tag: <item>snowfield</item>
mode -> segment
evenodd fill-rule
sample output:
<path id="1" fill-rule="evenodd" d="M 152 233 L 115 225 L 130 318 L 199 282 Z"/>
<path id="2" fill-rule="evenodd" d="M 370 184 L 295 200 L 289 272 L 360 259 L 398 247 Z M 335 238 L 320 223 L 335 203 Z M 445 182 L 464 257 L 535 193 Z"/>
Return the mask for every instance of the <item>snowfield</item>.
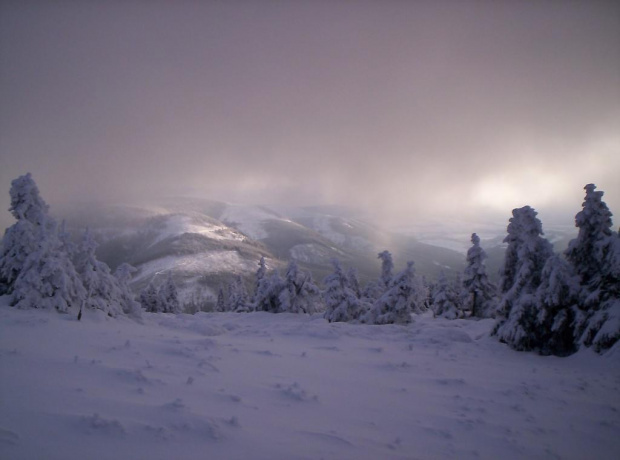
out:
<path id="1" fill-rule="evenodd" d="M 488 335 L 493 321 L 444 320 L 422 315 L 406 326 L 374 326 L 327 322 L 318 315 L 206 313 L 191 315 L 145 314 L 141 323 L 125 318 L 112 319 L 88 310 L 80 323 L 71 315 L 9 308 L 6 297 L 0 300 L 0 458 L 5 459 L 518 459 L 620 459 L 620 346 L 600 356 L 586 349 L 565 359 L 515 352 Z"/>

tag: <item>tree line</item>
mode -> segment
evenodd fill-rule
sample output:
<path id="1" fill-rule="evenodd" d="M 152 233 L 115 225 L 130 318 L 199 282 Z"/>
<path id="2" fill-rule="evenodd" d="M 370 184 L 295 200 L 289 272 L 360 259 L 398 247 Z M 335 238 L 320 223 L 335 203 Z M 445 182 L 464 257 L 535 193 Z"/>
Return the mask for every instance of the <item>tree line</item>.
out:
<path id="1" fill-rule="evenodd" d="M 568 355 L 585 345 L 599 351 L 612 347 L 620 337 L 620 235 L 612 230 L 611 213 L 593 184 L 587 184 L 582 210 L 576 215 L 575 222 L 579 232 L 563 254 L 554 254 L 552 246 L 543 236 L 542 225 L 535 210 L 528 206 L 513 210 L 504 241 L 507 246 L 498 288 L 490 281 L 485 264 L 486 254 L 476 233 L 472 234 L 465 271 L 450 282 L 443 272 L 433 284 L 416 275 L 413 261 L 408 262 L 403 270 L 395 273 L 392 255 L 387 250 L 377 254 L 382 263 L 380 277 L 362 288 L 353 267 L 346 270 L 338 260 L 332 260 L 333 272 L 325 278 L 322 290 L 314 281 L 311 274 L 302 272 L 294 260 L 290 261 L 283 277 L 277 269 L 269 273 L 264 256 L 259 262 L 252 294 L 248 293 L 243 278 L 238 274 L 226 289 L 220 285 L 215 310 L 221 312 L 322 313 L 329 322 L 356 322 L 368 324 L 405 324 L 412 321 L 412 316 L 431 310 L 433 315 L 450 319 L 467 318 L 496 318 L 493 334 L 516 350 L 535 350 L 543 354 Z M 136 299 L 129 286 L 135 268 L 123 263 L 113 273 L 95 254 L 97 244 L 89 231 L 85 231 L 79 244 L 73 243 L 63 223 L 59 226 L 49 214 L 49 209 L 29 173 L 12 181 L 10 210 L 17 222 L 5 231 L 0 254 L 0 295 L 9 295 L 11 307 L 53 309 L 65 313 L 78 309 L 80 318 L 84 309 L 100 310 L 111 316 L 125 314 L 137 317 L 143 312 L 181 313 L 184 309 L 171 273 L 159 286 L 152 280 Z M 191 299 L 193 309 L 200 309 L 199 300 Z"/>

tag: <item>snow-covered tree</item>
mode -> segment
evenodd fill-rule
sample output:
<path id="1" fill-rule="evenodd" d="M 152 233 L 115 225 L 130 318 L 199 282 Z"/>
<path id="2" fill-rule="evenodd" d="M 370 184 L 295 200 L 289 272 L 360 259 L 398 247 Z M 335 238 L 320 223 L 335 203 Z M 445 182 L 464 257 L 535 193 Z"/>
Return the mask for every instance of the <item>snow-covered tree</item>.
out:
<path id="1" fill-rule="evenodd" d="M 319 312 L 324 310 L 324 307 L 321 294 L 321 290 L 315 282 L 311 273 L 307 272 L 303 274 L 304 279 L 298 290 L 296 297 L 296 311 L 311 314 Z"/>
<path id="2" fill-rule="evenodd" d="M 577 238 L 571 241 L 565 255 L 580 278 L 582 288 L 580 293 L 579 304 L 580 310 L 577 315 L 576 324 L 576 334 L 580 342 L 587 346 L 593 345 L 596 350 L 602 350 L 610 347 L 620 339 L 620 319 L 618 310 L 620 306 L 620 252 L 618 236 L 612 229 L 612 214 L 603 200 L 603 191 L 597 191 L 594 184 L 585 185 L 586 194 L 582 210 L 575 216 L 575 223 L 579 230 Z"/>
<path id="3" fill-rule="evenodd" d="M 392 256 L 389 251 L 386 250 L 378 254 L 378 258 L 382 260 L 380 283 L 384 289 L 388 289 L 391 285 L 393 278 L 393 270 L 394 266 Z"/>
<path id="4" fill-rule="evenodd" d="M 504 240 L 508 244 L 502 275 L 502 296 L 498 311 L 500 316 L 496 325 L 494 332 L 501 340 L 517 350 L 529 350 L 536 349 L 540 344 L 539 330 L 537 325 L 538 307 L 536 296 L 536 291 L 541 282 L 542 270 L 548 258 L 553 254 L 551 244 L 543 237 L 542 224 L 536 216 L 537 212 L 528 205 L 522 208 L 514 209 L 507 228 L 508 234 Z"/>
<path id="5" fill-rule="evenodd" d="M 163 311 L 163 308 L 160 304 L 158 293 L 158 290 L 155 285 L 152 279 L 147 286 L 142 290 L 139 296 L 139 301 L 143 309 L 148 312 L 157 313 Z"/>
<path id="6" fill-rule="evenodd" d="M 11 305 L 21 308 L 52 308 L 62 312 L 67 312 L 73 307 L 79 306 L 84 297 L 84 288 L 67 253 L 63 247 L 55 220 L 48 215 L 48 206 L 41 197 L 37 186 L 30 173 L 14 179 L 10 190 L 11 204 L 9 210 L 17 222 L 6 230 L 0 252 L 0 294 L 11 294 Z"/>
<path id="7" fill-rule="evenodd" d="M 320 301 L 320 291 L 313 281 L 312 276 L 308 273 L 301 273 L 296 262 L 293 259 L 289 264 L 287 269 L 281 291 L 279 295 L 280 307 L 280 312 L 303 313 L 314 313 L 317 309 L 317 305 Z"/>
<path id="8" fill-rule="evenodd" d="M 471 237 L 472 247 L 468 250 L 466 259 L 467 265 L 464 275 L 463 284 L 467 293 L 467 299 L 466 306 L 471 312 L 471 317 L 491 317 L 493 313 L 496 288 L 490 281 L 486 272 L 485 260 L 487 257 L 486 252 L 480 247 L 480 239 L 476 233 L 473 233 Z"/>
<path id="9" fill-rule="evenodd" d="M 85 308 L 99 309 L 111 316 L 116 316 L 123 313 L 122 306 L 122 295 L 120 286 L 117 279 L 110 273 L 110 269 L 105 263 L 98 260 L 95 254 L 97 244 L 89 230 L 86 230 L 82 240 L 76 250 L 74 258 L 74 265 L 87 293 L 84 304 Z"/>
<path id="10" fill-rule="evenodd" d="M 49 207 L 41 197 L 39 190 L 30 173 L 28 173 L 12 181 L 10 192 L 11 204 L 9 210 L 17 220 L 25 220 L 40 226 L 47 220 Z"/>
<path id="11" fill-rule="evenodd" d="M 541 277 L 542 281 L 536 292 L 537 304 L 539 309 L 537 323 L 540 336 L 540 351 L 544 354 L 551 354 L 563 356 L 570 354 L 576 350 L 573 324 L 577 310 L 577 306 L 579 290 L 579 278 L 575 274 L 572 268 L 564 259 L 557 255 L 553 255 L 547 261 L 543 269 Z"/>
<path id="12" fill-rule="evenodd" d="M 357 320 L 366 311 L 368 307 L 356 294 L 350 283 L 350 278 L 344 271 L 340 263 L 337 259 L 333 259 L 332 264 L 334 268 L 334 272 L 325 278 L 324 282 L 325 286 L 323 297 L 326 308 L 324 316 L 329 322 L 344 322 Z"/>
<path id="13" fill-rule="evenodd" d="M 260 283 L 256 295 L 256 299 L 254 309 L 257 311 L 265 311 L 273 313 L 277 313 L 281 311 L 281 303 L 280 294 L 284 288 L 284 283 L 277 269 L 271 276 L 263 278 Z"/>
<path id="14" fill-rule="evenodd" d="M 256 273 L 254 292 L 252 298 L 252 303 L 255 304 L 256 302 L 256 298 L 259 288 L 261 281 L 265 278 L 267 270 L 266 263 L 264 256 L 261 256 L 259 263 L 259 267 Z"/>
<path id="15" fill-rule="evenodd" d="M 142 312 L 140 303 L 136 301 L 135 296 L 129 285 L 133 275 L 137 270 L 136 268 L 127 263 L 123 263 L 118 266 L 114 272 L 114 277 L 116 278 L 120 292 L 120 304 L 122 309 L 125 314 L 136 317 L 140 317 Z"/>
<path id="16" fill-rule="evenodd" d="M 223 286 L 220 284 L 218 291 L 217 299 L 216 304 L 215 311 L 219 312 L 223 312 L 226 311 L 226 298 Z"/>
<path id="17" fill-rule="evenodd" d="M 377 281 L 371 281 L 365 285 L 364 289 L 362 290 L 360 298 L 366 302 L 372 304 L 381 297 L 381 296 L 385 291 Z"/>
<path id="18" fill-rule="evenodd" d="M 362 318 L 362 322 L 374 324 L 389 324 L 396 323 L 403 324 L 411 322 L 411 313 L 416 308 L 415 304 L 414 271 L 414 262 L 408 262 L 406 268 L 395 276 L 390 284 L 390 288 L 376 301 L 372 307 Z"/>
<path id="19" fill-rule="evenodd" d="M 182 313 L 182 307 L 180 302 L 177 288 L 172 276 L 172 272 L 169 271 L 165 282 L 158 291 L 159 304 L 162 308 L 161 312 L 166 313 L 173 313 L 175 314 Z"/>
<path id="20" fill-rule="evenodd" d="M 427 310 L 430 305 L 430 293 L 428 284 L 426 280 L 422 277 L 416 275 L 414 270 L 413 281 L 413 291 L 411 305 L 411 312 L 415 314 L 419 314 L 423 313 Z"/>
<path id="21" fill-rule="evenodd" d="M 85 298 L 85 290 L 73 264 L 66 253 L 62 249 L 62 245 L 57 235 L 57 226 L 51 219 L 43 225 L 38 227 L 35 238 L 37 242 L 34 250 L 28 254 L 12 286 L 11 296 L 11 305 L 20 308 L 31 308 L 54 309 L 60 312 L 68 312 L 73 308 L 77 308 Z"/>
<path id="22" fill-rule="evenodd" d="M 438 281 L 433 290 L 432 296 L 433 312 L 435 316 L 443 317 L 449 319 L 455 319 L 463 317 L 462 305 L 459 298 L 459 294 L 448 281 L 445 273 L 441 271 Z"/>
<path id="23" fill-rule="evenodd" d="M 347 281 L 350 288 L 359 299 L 362 295 L 362 289 L 361 289 L 357 273 L 357 271 L 354 267 L 350 267 L 347 271 Z"/>
<path id="24" fill-rule="evenodd" d="M 226 311 L 239 312 L 246 312 L 250 310 L 250 306 L 248 300 L 248 296 L 244 281 L 240 275 L 237 275 L 229 285 L 226 306 Z"/>
<path id="25" fill-rule="evenodd" d="M 612 227 L 612 215 L 607 206 L 602 200 L 603 192 L 597 191 L 594 184 L 585 185 L 586 194 L 582 210 L 575 217 L 575 224 L 579 229 L 578 236 L 570 242 L 565 254 L 567 259 L 573 266 L 581 278 L 582 284 L 596 288 L 602 281 L 609 269 L 609 258 L 611 254 L 613 232 Z"/>
<path id="26" fill-rule="evenodd" d="M 13 286 L 23 267 L 29 255 L 40 250 L 41 239 L 51 236 L 53 226 L 55 229 L 55 223 L 48 215 L 48 206 L 41 197 L 37 186 L 30 173 L 13 180 L 10 192 L 11 204 L 9 210 L 17 222 L 5 231 L 0 252 L 0 295 L 13 292 Z"/>

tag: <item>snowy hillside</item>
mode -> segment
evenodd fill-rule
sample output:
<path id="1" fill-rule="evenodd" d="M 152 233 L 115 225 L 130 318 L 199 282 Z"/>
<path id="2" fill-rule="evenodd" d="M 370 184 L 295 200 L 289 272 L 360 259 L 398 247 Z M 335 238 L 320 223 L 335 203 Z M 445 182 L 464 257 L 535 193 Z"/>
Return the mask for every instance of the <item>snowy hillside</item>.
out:
<path id="1" fill-rule="evenodd" d="M 116 459 L 120 458 L 177 459 L 524 459 L 617 459 L 620 453 L 620 400 L 620 350 L 617 346 L 602 356 L 585 349 L 568 358 L 542 357 L 532 353 L 517 353 L 488 336 L 492 321 L 444 320 L 421 316 L 408 326 L 374 326 L 327 322 L 319 316 L 221 313 L 189 315 L 145 314 L 141 324 L 123 317 L 114 320 L 92 310 L 78 323 L 73 315 L 8 308 L 5 298 L 0 299 L 0 395 L 0 459 Z"/>
<path id="2" fill-rule="evenodd" d="M 260 257 L 265 256 L 270 267 L 284 269 L 289 260 L 295 259 L 304 270 L 309 270 L 319 282 L 331 272 L 331 259 L 337 257 L 346 265 L 356 267 L 363 283 L 376 279 L 379 268 L 377 253 L 387 248 L 399 255 L 398 265 L 404 265 L 407 260 L 415 260 L 417 273 L 433 278 L 442 270 L 462 270 L 465 256 L 451 250 L 421 243 L 410 237 L 393 234 L 367 223 L 346 208 L 294 207 L 272 209 L 264 206 L 233 204 L 197 198 L 168 198 L 151 203 L 138 205 L 82 204 L 62 204 L 53 208 L 58 218 L 65 218 L 73 234 L 77 236 L 88 226 L 100 243 L 96 255 L 113 268 L 124 262 L 137 267 L 139 271 L 134 278 L 133 288 L 137 291 L 145 287 L 151 279 L 172 272 L 185 300 L 199 292 L 213 303 L 219 284 L 227 285 L 236 274 L 241 274 L 250 286 Z"/>

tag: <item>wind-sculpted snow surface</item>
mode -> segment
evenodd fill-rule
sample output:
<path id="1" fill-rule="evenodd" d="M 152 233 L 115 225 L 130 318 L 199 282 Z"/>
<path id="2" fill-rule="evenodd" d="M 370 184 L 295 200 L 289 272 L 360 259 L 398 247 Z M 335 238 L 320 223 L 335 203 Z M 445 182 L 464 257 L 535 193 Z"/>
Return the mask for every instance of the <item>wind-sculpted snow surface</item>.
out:
<path id="1" fill-rule="evenodd" d="M 557 459 L 618 459 L 620 451 L 620 350 L 617 346 L 601 356 L 586 348 L 567 358 L 543 357 L 533 353 L 518 353 L 488 336 L 493 320 L 446 320 L 417 315 L 412 324 L 379 326 L 328 322 L 319 315 L 204 313 L 193 315 L 144 314 L 139 323 L 125 317 L 107 318 L 102 312 L 88 310 L 80 323 L 72 316 L 37 310 L 20 310 L 8 307 L 6 297 L 0 299 L 0 459 L 206 459 Z"/>

